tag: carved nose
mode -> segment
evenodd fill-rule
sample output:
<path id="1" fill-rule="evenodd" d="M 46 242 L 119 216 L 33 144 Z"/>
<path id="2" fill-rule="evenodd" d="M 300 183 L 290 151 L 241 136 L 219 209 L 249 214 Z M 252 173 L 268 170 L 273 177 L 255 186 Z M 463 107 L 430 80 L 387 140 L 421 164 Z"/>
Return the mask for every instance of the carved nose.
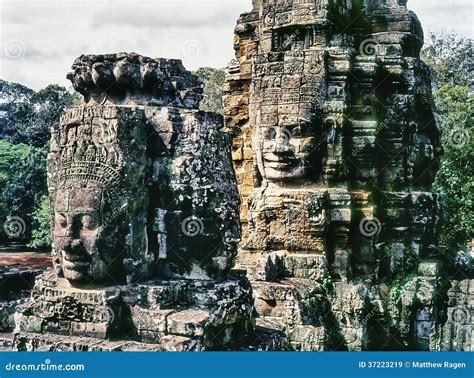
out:
<path id="1" fill-rule="evenodd" d="M 275 145 L 275 152 L 278 153 L 284 153 L 289 151 L 288 146 L 288 141 L 286 138 L 282 137 L 278 137 L 276 140 Z"/>

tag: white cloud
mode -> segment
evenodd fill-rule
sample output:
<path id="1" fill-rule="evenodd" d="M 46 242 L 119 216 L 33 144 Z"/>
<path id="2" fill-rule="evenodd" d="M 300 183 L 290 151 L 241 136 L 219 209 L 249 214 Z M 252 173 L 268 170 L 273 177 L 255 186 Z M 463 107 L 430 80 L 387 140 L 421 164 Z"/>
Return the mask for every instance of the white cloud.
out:
<path id="1" fill-rule="evenodd" d="M 187 69 L 195 69 L 202 66 L 224 67 L 233 57 L 233 30 L 239 14 L 251 10 L 252 0 L 152 0 L 146 1 L 120 0 L 36 0 L 35 2 L 23 0 L 1 0 L 2 9 L 2 51 L 0 63 L 1 79 L 19 82 L 37 90 L 51 83 L 69 86 L 65 76 L 75 58 L 82 54 L 91 54 L 130 51 L 153 57 L 182 58 Z M 409 5 L 418 15 L 426 31 L 443 29 L 455 31 L 472 36 L 472 8 L 470 0 L 410 0 Z M 21 42 L 19 46 L 24 49 L 20 56 L 5 54 L 13 42 Z"/>
<path id="2" fill-rule="evenodd" d="M 474 35 L 473 31 L 474 11 L 474 3 L 470 0 L 409 0 L 408 5 L 409 9 L 413 10 L 418 15 L 427 36 L 430 32 L 439 31 L 456 32 L 472 38 Z"/>

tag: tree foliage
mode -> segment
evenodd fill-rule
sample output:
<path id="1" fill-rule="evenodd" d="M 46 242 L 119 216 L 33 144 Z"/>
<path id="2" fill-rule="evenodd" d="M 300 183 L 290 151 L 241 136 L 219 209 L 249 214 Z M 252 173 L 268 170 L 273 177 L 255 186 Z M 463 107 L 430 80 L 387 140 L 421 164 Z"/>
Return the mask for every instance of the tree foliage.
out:
<path id="1" fill-rule="evenodd" d="M 440 32 L 438 33 L 431 33 L 428 43 L 422 52 L 422 59 L 432 68 L 433 84 L 434 90 L 438 90 L 447 83 L 453 86 L 471 86 L 472 82 L 472 40 L 455 33 L 450 33 Z"/>
<path id="2" fill-rule="evenodd" d="M 14 144 L 22 143 L 37 147 L 41 147 L 46 145 L 50 138 L 50 129 L 53 123 L 58 121 L 61 113 L 65 107 L 72 105 L 77 101 L 77 94 L 72 94 L 67 91 L 66 88 L 55 85 L 51 85 L 38 92 L 35 92 L 18 84 L 0 81 L 1 110 L 0 119 L 0 138 L 5 139 Z"/>
<path id="3" fill-rule="evenodd" d="M 223 115 L 224 111 L 223 110 L 222 97 L 225 78 L 225 71 L 222 69 L 217 69 L 206 67 L 198 69 L 195 73 L 198 77 L 204 84 L 204 98 L 200 105 L 201 110 L 205 111 L 214 112 Z"/>
<path id="4" fill-rule="evenodd" d="M 47 179 L 46 166 L 47 148 L 37 148 L 29 146 L 26 156 L 11 164 L 11 174 L 2 192 L 2 204 L 1 206 L 4 210 L 3 217 L 13 216 L 22 218 L 26 226 L 26 232 L 24 236 L 27 239 L 44 224 L 35 220 L 34 215 L 41 206 L 43 199 L 47 194 Z M 12 149 L 17 148 L 13 145 Z"/>
<path id="5" fill-rule="evenodd" d="M 444 224 L 440 238 L 441 246 L 455 252 L 459 248 L 465 248 L 474 237 L 473 229 L 474 225 L 473 205 L 474 193 L 474 183 L 472 175 L 474 171 L 474 137 L 472 110 L 473 103 L 472 90 L 472 40 L 453 33 L 437 33 L 431 35 L 428 43 L 422 53 L 423 58 L 430 67 L 432 72 L 435 103 L 441 118 L 443 137 L 443 145 L 445 152 L 441 163 L 441 167 L 435 183 L 435 190 L 442 194 L 444 203 Z"/>
<path id="6" fill-rule="evenodd" d="M 472 177 L 474 170 L 474 142 L 472 137 L 474 132 L 472 112 L 473 100 L 469 88 L 447 84 L 435 92 L 435 100 L 441 116 L 443 132 L 443 144 L 445 153 L 441 163 L 441 167 L 434 188 L 443 195 L 444 205 L 444 224 L 441 237 L 442 246 L 454 251 L 460 248 L 465 248 L 468 241 L 474 239 L 474 181 Z"/>
<path id="7" fill-rule="evenodd" d="M 47 249 L 51 246 L 52 242 L 51 233 L 51 213 L 49 199 L 46 195 L 41 198 L 41 201 L 38 208 L 30 215 L 32 222 L 33 228 L 32 226 L 31 239 L 29 243 L 28 242 L 28 247 L 36 249 Z"/>
<path id="8" fill-rule="evenodd" d="M 32 248 L 46 248 L 50 243 L 50 216 L 47 204 L 47 185 L 46 162 L 51 125 L 59 121 L 60 115 L 65 108 L 76 103 L 79 98 L 78 94 L 70 94 L 66 88 L 55 85 L 51 85 L 37 92 L 18 84 L 0 80 L 0 225 L 10 216 L 20 217 L 26 225 L 26 232 L 23 236 Z M 0 239 L 8 239 L 1 228 L 0 233 Z"/>
<path id="9" fill-rule="evenodd" d="M 24 160 L 28 155 L 29 151 L 29 147 L 23 144 L 13 145 L 4 140 L 0 140 L 0 193 L 2 194 L 11 180 L 13 179 L 16 173 L 13 168 L 16 162 Z M 10 215 L 10 211 L 3 195 L 0 198 L 0 224 Z"/>
<path id="10" fill-rule="evenodd" d="M 28 155 L 26 158 L 17 162 L 12 165 L 12 171 L 15 172 L 14 176 L 10 179 L 3 192 L 3 197 L 11 213 L 22 215 L 31 214 L 35 209 L 37 205 L 41 203 L 41 199 L 47 191 L 47 181 L 46 164 L 47 152 L 46 148 L 38 148 L 30 147 Z"/>

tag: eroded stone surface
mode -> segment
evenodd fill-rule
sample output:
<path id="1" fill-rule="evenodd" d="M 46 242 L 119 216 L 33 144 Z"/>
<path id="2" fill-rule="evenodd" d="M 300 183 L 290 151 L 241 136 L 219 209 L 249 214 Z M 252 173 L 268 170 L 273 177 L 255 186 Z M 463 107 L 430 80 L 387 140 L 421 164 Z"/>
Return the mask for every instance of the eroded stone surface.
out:
<path id="1" fill-rule="evenodd" d="M 335 0 L 296 1 L 254 0 L 253 10 L 240 16 L 235 32 L 236 66 L 229 67 L 225 90 L 226 130 L 219 116 L 197 110 L 202 94 L 201 84 L 176 60 L 154 59 L 126 53 L 78 57 L 69 76 L 75 88 L 83 94 L 86 105 L 65 111 L 60 124 L 54 126 L 49 163 L 49 184 L 54 213 L 54 271 L 39 278 L 30 300 L 16 314 L 15 350 L 121 351 L 280 350 L 316 351 L 335 350 L 471 350 L 472 269 L 464 266 L 461 279 L 445 283 L 436 241 L 441 216 L 440 199 L 431 189 L 442 152 L 439 125 L 433 106 L 429 69 L 418 57 L 424 40 L 420 24 L 403 0 L 362 2 Z M 243 230 L 237 265 L 247 271 L 252 282 L 232 269 L 240 240 L 239 207 Z M 5 348 L 12 344 L 10 336 L 1 341 Z M 253 309 L 259 314 L 254 328 Z M 232 168 L 230 144 L 236 177 Z"/>

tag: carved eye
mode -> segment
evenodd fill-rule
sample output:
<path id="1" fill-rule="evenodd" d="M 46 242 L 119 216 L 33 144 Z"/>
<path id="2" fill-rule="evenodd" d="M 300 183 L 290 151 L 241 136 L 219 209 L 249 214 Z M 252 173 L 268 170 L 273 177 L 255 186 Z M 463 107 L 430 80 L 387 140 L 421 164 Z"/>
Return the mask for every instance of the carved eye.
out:
<path id="1" fill-rule="evenodd" d="M 95 218 L 93 216 L 89 215 L 84 215 L 82 218 L 82 226 L 85 228 L 89 230 L 93 230 L 97 227 L 97 223 Z"/>
<path id="2" fill-rule="evenodd" d="M 55 220 L 57 225 L 62 228 L 66 228 L 67 226 L 67 219 L 65 215 L 57 213 L 55 216 Z"/>

